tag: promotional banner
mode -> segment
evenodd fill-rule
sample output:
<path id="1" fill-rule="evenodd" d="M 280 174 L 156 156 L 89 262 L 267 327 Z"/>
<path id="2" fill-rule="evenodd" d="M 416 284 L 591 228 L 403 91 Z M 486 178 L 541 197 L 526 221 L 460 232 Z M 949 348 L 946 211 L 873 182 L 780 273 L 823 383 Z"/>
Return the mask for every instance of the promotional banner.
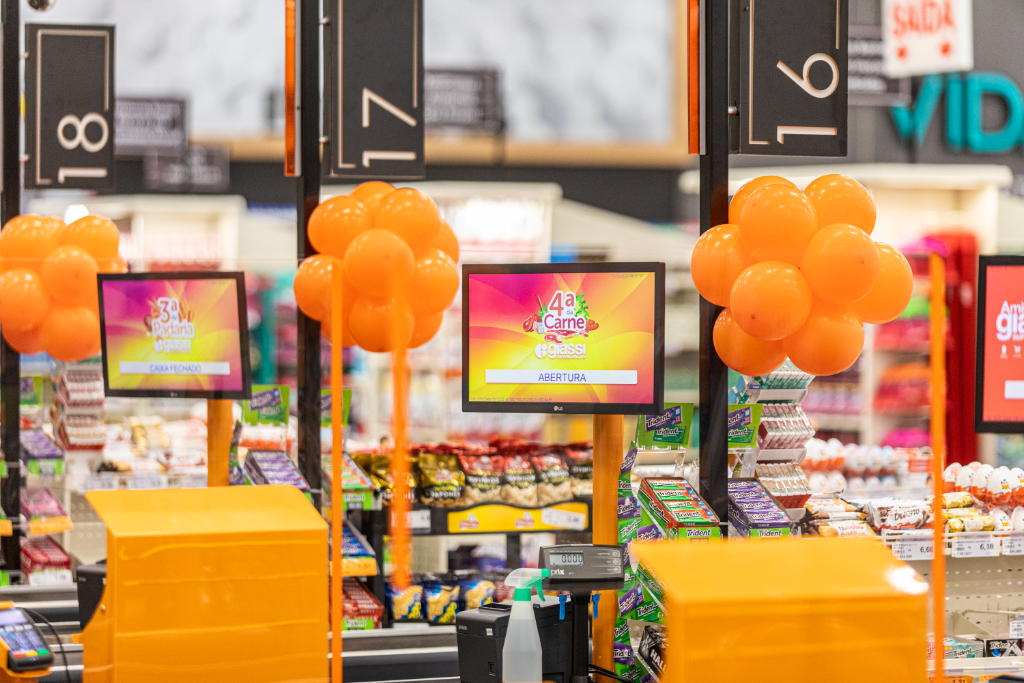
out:
<path id="1" fill-rule="evenodd" d="M 247 331 L 239 299 L 239 280 L 231 276 L 222 278 L 170 279 L 113 279 L 101 281 L 104 354 L 109 391 L 147 392 L 154 395 L 189 392 L 245 392 L 248 367 Z"/>
<path id="2" fill-rule="evenodd" d="M 464 285 L 468 288 L 468 368 L 467 390 L 469 402 L 538 402 L 596 404 L 634 404 L 655 402 L 656 318 L 656 273 L 650 272 L 544 273 L 493 273 L 469 275 Z"/>
<path id="3" fill-rule="evenodd" d="M 987 268 L 985 298 L 982 302 L 984 309 L 984 331 L 978 336 L 984 338 L 984 345 L 979 351 L 984 354 L 982 417 L 985 422 L 1024 422 L 1024 265 L 1004 266 L 993 265 Z"/>

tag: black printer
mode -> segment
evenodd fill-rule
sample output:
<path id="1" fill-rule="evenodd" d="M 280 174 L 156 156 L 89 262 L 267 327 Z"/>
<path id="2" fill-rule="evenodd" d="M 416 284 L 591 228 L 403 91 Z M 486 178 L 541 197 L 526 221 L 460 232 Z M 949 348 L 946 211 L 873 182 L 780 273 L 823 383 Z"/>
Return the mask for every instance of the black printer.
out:
<path id="1" fill-rule="evenodd" d="M 456 617 L 456 624 L 460 679 L 462 683 L 502 683 L 501 658 L 512 602 L 487 605 L 458 613 Z M 543 679 L 555 683 L 570 683 L 572 664 L 573 604 L 570 599 L 561 605 L 559 598 L 549 596 L 544 603 L 533 602 L 540 639 L 543 645 Z"/>

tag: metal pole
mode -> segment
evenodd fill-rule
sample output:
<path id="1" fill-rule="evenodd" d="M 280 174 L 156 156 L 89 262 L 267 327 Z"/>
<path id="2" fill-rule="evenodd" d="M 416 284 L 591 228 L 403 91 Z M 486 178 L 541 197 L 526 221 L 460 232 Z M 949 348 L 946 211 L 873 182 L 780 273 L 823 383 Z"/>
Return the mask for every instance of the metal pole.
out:
<path id="1" fill-rule="evenodd" d="M 0 198 L 0 223 L 5 224 L 20 213 L 21 194 L 20 141 L 20 9 L 18 0 L 2 0 L 2 60 L 2 194 Z M 17 520 L 20 513 L 20 355 L 4 339 L 0 339 L 0 444 L 8 470 L 8 475 L 0 485 L 0 503 L 6 516 L 12 520 Z M 15 523 L 13 536 L 4 538 L 1 545 L 8 572 L 20 570 L 20 527 Z"/>
<path id="2" fill-rule="evenodd" d="M 298 62 L 300 72 L 296 87 L 299 103 L 300 140 L 296 143 L 299 147 L 301 174 L 296 177 L 297 253 L 299 261 L 316 253 L 307 236 L 308 219 L 319 203 L 321 167 L 320 154 L 320 4 L 319 0 L 296 0 L 296 35 L 300 43 Z M 298 449 L 299 467 L 311 490 L 313 503 L 318 510 L 322 509 L 321 443 L 320 435 L 321 415 L 321 352 L 320 323 L 297 310 L 298 341 Z M 343 397 L 337 396 L 332 399 L 340 402 Z M 340 444 L 335 444 L 336 449 L 340 450 Z"/>
<path id="3" fill-rule="evenodd" d="M 714 226 L 728 222 L 729 117 L 728 112 L 729 84 L 729 0 L 706 0 L 702 4 L 701 22 L 703 26 L 703 77 L 705 92 L 704 103 L 706 140 L 705 153 L 700 156 L 700 210 L 702 234 Z M 713 347 L 713 327 L 721 308 L 702 298 L 700 302 L 700 351 L 699 362 L 700 492 L 724 524 L 727 518 L 728 424 L 728 371 Z"/>

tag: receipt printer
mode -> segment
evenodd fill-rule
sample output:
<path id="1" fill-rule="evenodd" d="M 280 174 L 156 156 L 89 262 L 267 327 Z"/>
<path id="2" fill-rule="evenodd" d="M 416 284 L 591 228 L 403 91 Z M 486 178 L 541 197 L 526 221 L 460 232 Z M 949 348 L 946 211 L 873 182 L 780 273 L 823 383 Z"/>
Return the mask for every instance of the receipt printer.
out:
<path id="1" fill-rule="evenodd" d="M 502 653 L 512 602 L 487 605 L 458 613 L 456 617 L 456 624 L 460 679 L 462 683 L 502 683 Z M 533 605 L 543 652 L 543 679 L 555 683 L 569 683 L 572 667 L 572 629 L 573 605 L 571 601 L 560 602 L 559 597 L 548 596 L 543 604 L 535 596 Z"/>

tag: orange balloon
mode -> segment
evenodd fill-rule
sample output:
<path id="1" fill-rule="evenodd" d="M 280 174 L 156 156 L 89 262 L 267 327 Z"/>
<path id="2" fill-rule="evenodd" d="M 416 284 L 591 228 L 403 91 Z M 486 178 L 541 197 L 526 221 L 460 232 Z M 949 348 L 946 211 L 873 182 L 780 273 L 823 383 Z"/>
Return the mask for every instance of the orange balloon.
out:
<path id="1" fill-rule="evenodd" d="M 345 274 L 359 292 L 371 297 L 382 298 L 404 295 L 407 282 L 412 277 L 415 267 L 415 258 L 407 243 L 394 233 L 383 229 L 371 229 L 356 236 L 349 247 L 344 260 Z"/>
<path id="2" fill-rule="evenodd" d="M 98 317 L 88 308 L 84 306 L 67 307 L 55 306 L 50 311 L 40 327 L 39 333 L 40 339 L 47 353 L 57 359 L 64 361 L 77 361 L 94 355 L 100 351 L 100 329 Z"/>
<path id="3" fill-rule="evenodd" d="M 751 193 L 741 211 L 738 223 L 740 237 L 755 262 L 766 261 L 783 261 L 799 267 L 810 239 L 818 229 L 818 219 L 813 205 L 797 188 L 779 184 L 769 184 L 756 189 Z"/>
<path id="4" fill-rule="evenodd" d="M 51 298 L 44 286 L 42 278 L 36 271 L 21 268 L 0 273 L 0 324 L 4 329 L 8 328 L 15 332 L 23 332 L 38 326 L 48 314 L 51 304 Z"/>
<path id="5" fill-rule="evenodd" d="M 356 235 L 372 227 L 372 220 L 366 207 L 355 197 L 343 195 L 330 198 L 319 205 L 310 216 L 307 232 L 312 245 L 321 253 L 340 258 L 344 258 L 347 248 Z"/>
<path id="6" fill-rule="evenodd" d="M 55 216 L 43 216 L 43 219 L 49 221 L 52 229 L 59 239 L 62 234 L 67 227 L 63 219 Z"/>
<path id="7" fill-rule="evenodd" d="M 376 213 L 383 198 L 395 190 L 391 184 L 381 181 L 371 181 L 360 184 L 350 194 L 360 201 L 366 208 L 371 217 Z"/>
<path id="8" fill-rule="evenodd" d="M 738 226 L 731 224 L 725 224 L 712 228 L 699 237 L 694 248 L 691 260 L 691 272 L 696 288 L 704 298 L 719 306 L 728 306 L 733 284 L 740 273 L 752 264 L 752 258 L 739 237 Z"/>
<path id="9" fill-rule="evenodd" d="M 407 302 L 395 299 L 377 300 L 366 297 L 361 297 L 356 300 L 349 317 L 349 325 L 353 339 L 363 349 L 373 352 L 388 352 L 397 348 L 406 347 L 412 338 L 415 325 L 415 318 Z"/>
<path id="10" fill-rule="evenodd" d="M 89 215 L 70 223 L 60 236 L 60 245 L 71 245 L 80 247 L 95 258 L 112 258 L 118 255 L 119 232 L 115 224 L 109 218 Z M 2 245 L 0 251 L 3 251 Z"/>
<path id="11" fill-rule="evenodd" d="M 438 313 L 418 315 L 415 318 L 415 325 L 413 335 L 408 345 L 408 348 L 418 348 L 434 338 L 441 326 L 444 314 L 443 311 Z"/>
<path id="12" fill-rule="evenodd" d="M 715 348 L 719 356 L 727 366 L 744 375 L 751 376 L 765 375 L 777 369 L 785 360 L 786 354 L 781 340 L 765 340 L 749 335 L 738 326 L 729 309 L 720 313 L 713 330 L 713 339 Z"/>
<path id="13" fill-rule="evenodd" d="M 58 304 L 68 306 L 85 305 L 96 296 L 98 267 L 96 260 L 81 248 L 73 246 L 61 246 L 50 253 L 42 262 L 41 273 L 43 284 Z"/>
<path id="14" fill-rule="evenodd" d="M 459 263 L 460 247 L 458 240 L 451 227 L 443 218 L 437 236 L 431 241 L 430 246 L 441 250 L 450 256 L 453 261 Z"/>
<path id="15" fill-rule="evenodd" d="M 51 219 L 33 215 L 22 215 L 9 220 L 0 233 L 0 250 L 3 254 L 3 265 L 5 269 L 30 269 L 38 272 L 45 257 L 60 245 L 60 238 L 55 224 Z"/>
<path id="16" fill-rule="evenodd" d="M 830 174 L 818 178 L 810 183 L 803 193 L 814 205 L 818 215 L 820 225 L 825 226 L 837 223 L 854 225 L 870 235 L 876 224 L 876 208 L 870 193 L 856 180 L 841 174 Z"/>
<path id="17" fill-rule="evenodd" d="M 811 291 L 804 277 L 798 269 L 787 263 L 774 261 L 753 264 L 738 276 L 731 292 L 730 303 L 731 314 L 740 328 L 750 335 L 767 340 L 777 340 L 789 336 L 803 325 L 811 309 L 812 297 Z"/>
<path id="18" fill-rule="evenodd" d="M 733 224 L 737 224 L 739 220 L 739 215 L 749 196 L 753 191 L 765 185 L 774 184 L 780 184 L 795 188 L 797 186 L 784 177 L 778 176 L 768 175 L 755 178 L 742 185 L 732 198 L 729 207 L 729 223 Z"/>
<path id="19" fill-rule="evenodd" d="M 95 259 L 98 267 L 98 272 L 103 273 L 127 273 L 128 269 L 127 265 L 123 258 L 119 256 L 113 257 L 102 257 Z"/>
<path id="20" fill-rule="evenodd" d="M 32 355 L 40 353 L 45 349 L 39 335 L 39 328 L 35 328 L 25 331 L 18 332 L 6 327 L 2 329 L 3 335 L 11 346 L 21 354 Z"/>
<path id="21" fill-rule="evenodd" d="M 334 267 L 342 262 L 334 257 L 318 254 L 305 259 L 300 265 L 296 273 L 293 284 L 297 306 L 309 317 L 320 321 L 324 320 L 329 311 L 331 299 L 331 280 Z"/>
<path id="22" fill-rule="evenodd" d="M 846 224 L 834 224 L 823 227 L 814 234 L 808 246 L 801 269 L 811 289 L 816 296 L 833 303 L 850 303 L 865 296 L 874 286 L 879 274 L 880 265 L 878 251 L 870 237 L 862 229 Z"/>
<path id="23" fill-rule="evenodd" d="M 878 252 L 880 263 L 879 274 L 874 286 L 867 295 L 852 304 L 862 322 L 878 324 L 888 322 L 896 318 L 906 309 L 913 291 L 913 273 L 905 257 L 899 251 L 884 243 L 876 242 L 875 246 Z"/>
<path id="24" fill-rule="evenodd" d="M 382 199 L 375 220 L 375 228 L 392 231 L 404 240 L 418 258 L 428 248 L 440 229 L 441 219 L 436 205 L 427 195 L 413 188 L 402 188 L 392 192 Z"/>
<path id="25" fill-rule="evenodd" d="M 459 276 L 457 266 L 450 256 L 439 249 L 431 248 L 416 262 L 415 271 L 408 284 L 408 299 L 414 313 L 418 315 L 441 312 L 451 305 L 458 290 Z"/>
<path id="26" fill-rule="evenodd" d="M 783 341 L 786 353 L 795 366 L 812 375 L 822 376 L 835 374 L 851 367 L 863 350 L 864 334 L 863 327 L 852 306 L 845 304 L 834 304 L 815 298 L 811 313 L 802 327 Z"/>

